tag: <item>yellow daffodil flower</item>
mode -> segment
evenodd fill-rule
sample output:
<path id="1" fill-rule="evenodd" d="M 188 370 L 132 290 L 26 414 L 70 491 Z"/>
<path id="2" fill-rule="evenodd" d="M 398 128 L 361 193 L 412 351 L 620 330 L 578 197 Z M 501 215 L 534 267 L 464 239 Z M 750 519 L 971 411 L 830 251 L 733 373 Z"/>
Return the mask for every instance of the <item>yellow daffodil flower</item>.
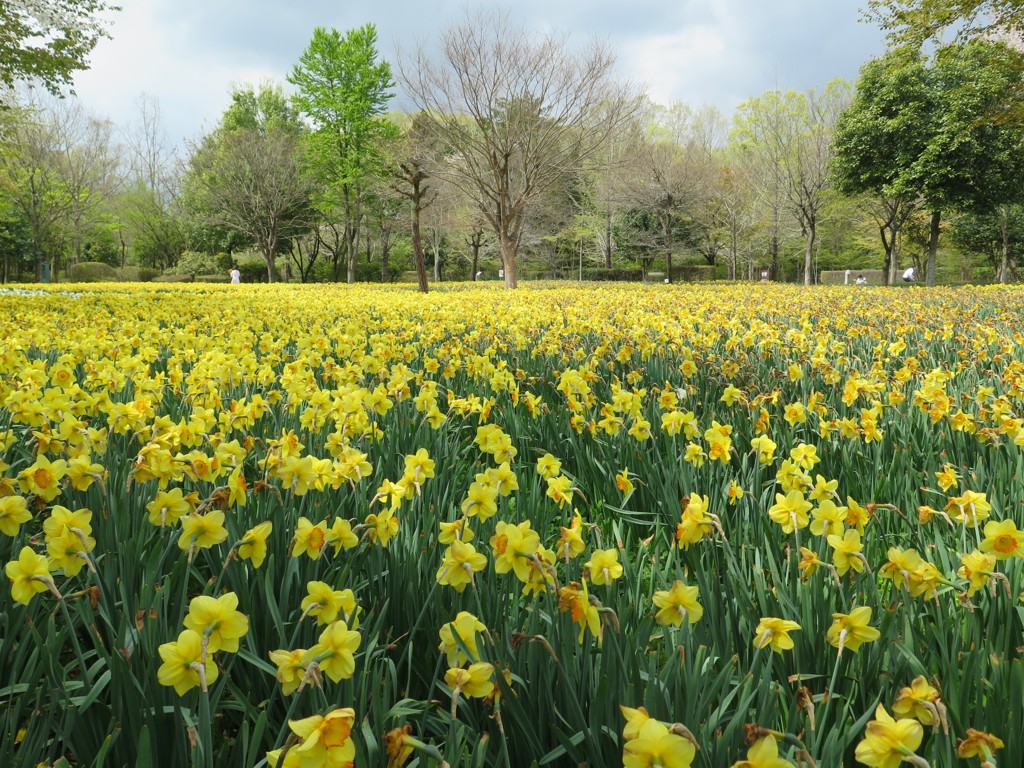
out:
<path id="1" fill-rule="evenodd" d="M 239 640 L 247 634 L 249 629 L 249 619 L 237 610 L 238 598 L 234 592 L 229 592 L 217 598 L 203 595 L 193 598 L 189 605 L 189 610 L 184 620 L 185 627 L 208 639 L 207 649 L 210 654 L 222 650 L 229 653 L 237 653 L 239 644 Z"/>
<path id="2" fill-rule="evenodd" d="M 694 625 L 702 618 L 704 610 L 698 600 L 699 594 L 698 587 L 685 585 L 681 580 L 675 580 L 668 591 L 659 590 L 653 594 L 653 603 L 658 610 L 655 616 L 657 622 L 662 625 L 680 626 L 685 620 Z"/>
<path id="3" fill-rule="evenodd" d="M 875 719 L 867 723 L 864 739 L 857 744 L 855 754 L 857 761 L 865 765 L 877 768 L 896 768 L 908 756 L 912 756 L 923 740 L 923 728 L 916 720 L 908 719 L 894 720 L 880 703 L 876 708 Z"/>
<path id="4" fill-rule="evenodd" d="M 182 696 L 193 688 L 201 686 L 200 669 L 204 672 L 206 686 L 211 686 L 218 676 L 218 668 L 208 649 L 205 660 L 203 661 L 202 638 L 197 632 L 186 628 L 175 641 L 159 645 L 158 652 L 163 663 L 158 670 L 158 680 L 161 685 L 173 687 L 178 695 Z"/>
<path id="5" fill-rule="evenodd" d="M 754 645 L 759 649 L 770 647 L 773 652 L 781 653 L 794 647 L 794 642 L 789 633 L 795 631 L 802 629 L 797 622 L 771 617 L 762 617 L 755 630 Z"/>
<path id="6" fill-rule="evenodd" d="M 11 596 L 15 601 L 24 605 L 28 605 L 34 596 L 49 589 L 54 590 L 53 581 L 50 575 L 47 558 L 37 554 L 29 546 L 25 546 L 21 549 L 18 559 L 8 562 L 5 567 L 5 572 L 11 583 Z"/>
<path id="7" fill-rule="evenodd" d="M 840 655 L 845 648 L 856 652 L 862 644 L 872 642 L 880 637 L 880 631 L 870 626 L 872 612 L 870 607 L 862 606 L 853 609 L 849 614 L 837 613 L 833 614 L 834 621 L 827 632 L 826 637 L 829 644 L 839 649 Z"/>

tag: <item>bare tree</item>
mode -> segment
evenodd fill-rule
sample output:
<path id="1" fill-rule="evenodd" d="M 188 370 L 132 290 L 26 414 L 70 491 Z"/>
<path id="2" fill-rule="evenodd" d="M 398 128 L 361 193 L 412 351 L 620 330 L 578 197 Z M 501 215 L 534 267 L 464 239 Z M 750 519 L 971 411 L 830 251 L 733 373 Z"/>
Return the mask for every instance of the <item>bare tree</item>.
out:
<path id="1" fill-rule="evenodd" d="M 179 162 L 165 132 L 158 100 L 143 93 L 136 102 L 138 121 L 123 132 L 122 137 L 127 149 L 123 183 L 124 189 L 119 201 L 119 234 L 122 250 L 122 267 L 126 259 L 129 241 L 143 265 L 164 269 L 173 265 L 183 249 L 184 236 L 174 209 L 180 189 Z"/>
<path id="2" fill-rule="evenodd" d="M 433 184 L 433 196 L 429 208 L 424 211 L 423 227 L 426 241 L 432 256 L 433 281 L 438 282 L 442 281 L 442 271 L 447 266 L 454 227 L 454 217 L 461 193 L 459 189 L 442 177 L 438 177 Z"/>
<path id="3" fill-rule="evenodd" d="M 63 156 L 64 182 L 70 195 L 72 203 L 68 212 L 67 221 L 75 263 L 81 261 L 84 229 L 92 222 L 99 211 L 112 197 L 119 184 L 117 170 L 119 154 L 113 143 L 114 125 L 109 121 L 87 115 L 76 101 L 54 101 L 49 111 L 58 135 L 63 135 L 60 145 Z"/>
<path id="4" fill-rule="evenodd" d="M 4 139 L 5 151 L 0 152 L 0 167 L 11 203 L 28 222 L 38 263 L 49 261 L 52 279 L 56 281 L 64 248 L 69 237 L 76 255 L 80 258 L 83 229 L 93 222 L 99 210 L 110 198 L 115 187 L 117 155 L 112 143 L 113 127 L 109 122 L 91 117 L 78 102 L 32 93 L 37 103 L 14 109 L 15 117 L 7 121 Z"/>
<path id="5" fill-rule="evenodd" d="M 613 234 L 613 222 L 616 216 L 625 213 L 634 203 L 635 173 L 636 169 L 632 164 L 636 159 L 635 147 L 639 146 L 644 132 L 641 113 L 638 109 L 630 119 L 620 124 L 614 133 L 610 134 L 602 153 L 603 157 L 599 167 L 595 169 L 595 182 L 594 197 L 595 207 L 602 207 L 603 224 L 600 236 L 600 245 L 603 255 L 603 265 L 607 270 L 613 267 L 616 243 Z"/>
<path id="6" fill-rule="evenodd" d="M 736 280 L 744 277 L 740 267 L 745 258 L 748 267 L 746 276 L 749 280 L 753 275 L 753 266 L 751 242 L 757 222 L 756 196 L 748 168 L 741 163 L 735 162 L 735 158 L 726 155 L 719 167 L 715 187 L 715 196 L 727 245 L 727 263 L 729 280 Z"/>
<path id="7" fill-rule="evenodd" d="M 274 260 L 290 230 L 296 229 L 309 220 L 308 191 L 300 170 L 301 147 L 295 136 L 283 131 L 260 131 L 244 129 L 225 133 L 215 145 L 208 145 L 196 150 L 191 160 L 190 174 L 201 198 L 204 215 L 209 221 L 236 232 L 251 240 L 264 257 L 270 282 L 275 279 Z"/>
<path id="8" fill-rule="evenodd" d="M 477 224 L 468 231 L 464 241 L 470 249 L 471 256 L 470 261 L 470 279 L 474 282 L 478 280 L 480 250 L 484 243 L 484 228 Z"/>
<path id="9" fill-rule="evenodd" d="M 407 200 L 410 207 L 411 223 L 411 237 L 417 274 L 419 292 L 429 292 L 422 235 L 422 217 L 424 212 L 433 202 L 436 196 L 433 180 L 436 176 L 441 158 L 440 149 L 432 134 L 429 122 L 424 114 L 420 113 L 413 116 L 397 140 L 391 143 L 391 155 L 389 162 L 391 169 L 392 189 Z"/>
<path id="10" fill-rule="evenodd" d="M 819 213 L 832 189 L 830 162 L 834 153 L 832 139 L 837 119 L 850 100 L 850 86 L 844 81 L 834 80 L 820 92 L 811 90 L 806 93 L 771 91 L 747 101 L 737 111 L 735 134 L 742 148 L 763 158 L 766 177 L 775 192 L 781 191 L 786 206 L 799 224 L 804 237 L 804 285 L 811 284 Z"/>
<path id="11" fill-rule="evenodd" d="M 871 218 L 877 227 L 884 251 L 883 278 L 886 284 L 895 284 L 898 272 L 903 240 L 903 229 L 909 218 L 918 211 L 922 201 L 915 198 L 877 196 L 865 199 L 861 207 Z"/>
<path id="12" fill-rule="evenodd" d="M 400 79 L 414 106 L 423 112 L 435 134 L 446 144 L 452 158 L 444 175 L 476 200 L 498 240 L 507 289 L 518 286 L 517 251 L 528 207 L 535 198 L 560 180 L 564 174 L 594 160 L 608 135 L 631 110 L 628 89 L 613 79 L 614 55 L 604 43 L 593 42 L 581 53 L 575 53 L 564 38 L 550 34 L 537 37 L 511 22 L 507 11 L 482 10 L 443 31 L 436 62 L 422 46 L 399 65 Z"/>
<path id="13" fill-rule="evenodd" d="M 632 195 L 634 203 L 656 211 L 661 233 L 661 247 L 666 261 L 667 277 L 672 281 L 673 257 L 676 244 L 675 235 L 679 216 L 684 213 L 692 216 L 701 199 L 710 195 L 710 185 L 713 175 L 713 150 L 725 129 L 719 114 L 712 108 L 693 109 L 683 102 L 677 102 L 668 107 L 648 103 L 645 116 L 646 134 L 634 145 L 632 165 L 634 170 Z"/>
<path id="14" fill-rule="evenodd" d="M 371 192 L 367 200 L 367 241 L 371 233 L 376 235 L 380 259 L 380 282 L 391 282 L 390 256 L 393 245 L 392 237 L 398 224 L 400 214 L 406 203 L 405 196 L 395 190 L 391 179 L 375 176 L 371 181 Z"/>
<path id="15" fill-rule="evenodd" d="M 164 127 L 159 101 L 156 97 L 142 93 L 136 101 L 138 121 L 122 134 L 127 150 L 127 175 L 130 182 L 144 185 L 153 191 L 159 202 L 164 205 L 169 205 L 177 194 L 177 177 L 174 170 L 177 159 L 174 148 L 170 145 Z"/>
<path id="16" fill-rule="evenodd" d="M 307 282 L 320 255 L 322 241 L 319 235 L 318 228 L 314 228 L 309 231 L 303 233 L 299 236 L 291 238 L 289 244 L 289 255 L 291 260 L 288 264 L 294 264 L 301 282 Z"/>

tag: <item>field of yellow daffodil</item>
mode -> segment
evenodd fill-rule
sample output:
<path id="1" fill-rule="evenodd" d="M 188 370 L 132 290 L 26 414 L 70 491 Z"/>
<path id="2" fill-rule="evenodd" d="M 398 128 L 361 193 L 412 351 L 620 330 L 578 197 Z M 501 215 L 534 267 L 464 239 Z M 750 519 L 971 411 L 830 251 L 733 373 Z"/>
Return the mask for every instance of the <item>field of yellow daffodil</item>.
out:
<path id="1" fill-rule="evenodd" d="M 1024 760 L 1024 354 L 1024 292 L 1013 289 L 802 289 L 784 286 L 584 286 L 539 284 L 516 292 L 456 285 L 423 296 L 403 287 L 291 286 L 82 286 L 66 292 L 0 296 L 0 550 L 10 588 L 0 589 L 0 764 L 4 766 L 170 766 L 308 768 L 355 766 L 642 767 L 1021 766 Z"/>

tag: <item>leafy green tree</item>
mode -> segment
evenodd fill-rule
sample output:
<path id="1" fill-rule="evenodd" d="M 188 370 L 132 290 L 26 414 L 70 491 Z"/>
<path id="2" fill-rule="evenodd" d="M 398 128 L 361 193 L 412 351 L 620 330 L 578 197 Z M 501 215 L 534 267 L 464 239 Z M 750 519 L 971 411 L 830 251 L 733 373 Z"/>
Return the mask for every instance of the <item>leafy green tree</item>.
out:
<path id="1" fill-rule="evenodd" d="M 934 78 L 939 112 L 933 121 L 935 131 L 913 171 L 933 212 L 926 271 L 929 285 L 934 285 L 940 211 L 955 209 L 980 213 L 993 212 L 999 205 L 1021 201 L 1022 197 L 1021 177 L 1024 168 L 1024 55 L 1002 43 L 977 40 L 960 46 L 951 46 L 938 52 L 934 66 Z"/>
<path id="2" fill-rule="evenodd" d="M 955 30 L 957 38 L 962 41 L 976 35 L 989 34 L 998 31 L 1017 33 L 1024 31 L 1024 0 L 869 0 L 866 16 L 887 30 L 890 41 L 899 44 L 908 44 L 917 49 L 925 41 L 940 39 L 950 30 Z"/>
<path id="3" fill-rule="evenodd" d="M 8 87 L 23 81 L 37 81 L 52 93 L 57 94 L 63 86 L 70 85 L 74 71 L 88 69 L 88 56 L 100 39 L 107 36 L 106 23 L 97 17 L 101 14 L 118 8 L 100 0 L 4 0 L 0 5 L 0 83 Z"/>
<path id="4" fill-rule="evenodd" d="M 53 280 L 57 276 L 66 239 L 66 224 L 78 202 L 72 188 L 68 183 L 63 158 L 75 148 L 68 133 L 62 130 L 66 125 L 49 119 L 39 108 L 15 107 L 2 110 L 4 141 L 0 146 L 0 191 L 7 203 L 27 226 L 32 240 L 33 260 L 40 265 L 47 263 Z"/>
<path id="5" fill-rule="evenodd" d="M 305 132 L 299 116 L 286 99 L 280 87 L 265 83 L 257 88 L 245 87 L 233 91 L 231 95 L 231 103 L 222 117 L 220 128 L 221 135 L 238 132 L 249 131 L 263 136 L 278 132 L 296 138 Z"/>
<path id="6" fill-rule="evenodd" d="M 1020 201 L 1024 192 L 1024 122 L 1024 55 L 1005 44 L 982 39 L 941 49 L 930 63 L 904 49 L 867 64 L 862 72 L 854 105 L 842 119 L 837 137 L 834 168 L 840 187 L 846 192 L 871 192 L 894 203 L 910 204 L 919 196 L 930 214 L 925 273 L 928 284 L 934 286 L 940 225 L 944 211 L 993 212 L 998 206 Z"/>
<path id="7" fill-rule="evenodd" d="M 868 206 L 877 222 L 885 254 L 886 282 L 892 282 L 898 266 L 902 229 L 909 215 L 916 209 L 921 186 L 908 169 L 914 168 L 934 130 L 932 123 L 937 107 L 936 98 L 924 56 L 909 49 L 898 49 L 867 63 L 861 70 L 852 104 L 841 116 L 836 127 L 832 164 L 833 178 L 838 190 L 845 195 L 867 195 L 872 199 Z"/>
<path id="8" fill-rule="evenodd" d="M 35 264 L 34 250 L 30 227 L 23 214 L 0 197 L 0 283 L 17 282 L 22 275 L 32 271 Z"/>
<path id="9" fill-rule="evenodd" d="M 968 212 L 953 217 L 950 239 L 955 246 L 962 251 L 981 254 L 988 260 L 998 281 L 1005 282 L 1015 279 L 1021 255 L 1024 251 L 1024 205 L 999 205 L 993 212 L 981 214 Z"/>
<path id="10" fill-rule="evenodd" d="M 269 282 L 275 280 L 275 256 L 286 249 L 289 238 L 308 228 L 312 218 L 309 206 L 309 188 L 303 176 L 303 126 L 297 114 L 291 108 L 279 88 L 266 85 L 257 90 L 243 89 L 235 92 L 219 126 L 193 149 L 183 185 L 183 202 L 201 226 L 236 235 L 254 246 L 264 258 Z"/>
<path id="11" fill-rule="evenodd" d="M 334 29 L 315 28 L 312 40 L 287 80 L 298 88 L 292 102 L 312 123 L 313 129 L 307 140 L 308 167 L 321 186 L 314 202 L 323 213 L 340 210 L 344 218 L 344 240 L 346 247 L 348 283 L 355 280 L 357 241 L 364 199 L 371 177 L 382 175 L 385 170 L 382 142 L 395 134 L 395 127 L 383 116 L 394 87 L 390 65 L 378 58 L 376 29 L 371 23 L 343 34 Z"/>

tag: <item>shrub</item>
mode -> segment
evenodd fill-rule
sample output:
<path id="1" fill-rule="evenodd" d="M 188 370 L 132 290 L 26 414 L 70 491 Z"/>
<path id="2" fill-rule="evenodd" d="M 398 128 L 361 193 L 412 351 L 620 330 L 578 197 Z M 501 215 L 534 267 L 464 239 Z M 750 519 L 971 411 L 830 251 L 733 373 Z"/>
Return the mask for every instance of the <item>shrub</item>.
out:
<path id="1" fill-rule="evenodd" d="M 267 266 L 263 263 L 251 263 L 241 263 L 236 266 L 240 273 L 240 279 L 242 283 L 263 283 L 267 282 Z"/>
<path id="2" fill-rule="evenodd" d="M 175 266 L 164 271 L 164 275 L 189 275 L 194 276 L 202 274 L 211 274 L 219 271 L 218 257 L 210 254 L 192 251 L 186 251 L 182 255 Z"/>
<path id="3" fill-rule="evenodd" d="M 673 266 L 671 273 L 673 282 L 692 282 L 710 280 L 714 278 L 715 270 L 714 266 L 702 265 L 683 265 L 679 266 Z"/>
<path id="4" fill-rule="evenodd" d="M 119 281 L 126 282 L 148 282 L 153 280 L 160 275 L 159 270 L 153 268 L 129 266 L 120 268 L 117 271 Z"/>
<path id="5" fill-rule="evenodd" d="M 193 282 L 194 280 L 193 276 L 189 275 L 176 275 L 172 274 L 170 275 L 164 274 L 166 275 L 159 275 L 153 278 L 151 282 L 170 282 L 174 283 L 187 282 Z"/>
<path id="6" fill-rule="evenodd" d="M 213 274 L 209 275 L 196 275 L 194 278 L 194 282 L 201 283 L 226 283 L 230 282 L 230 278 L 228 276 L 219 274 Z"/>
<path id="7" fill-rule="evenodd" d="M 69 267 L 67 271 L 68 281 L 85 283 L 100 282 L 114 282 L 119 279 L 117 271 L 114 267 L 102 262 L 80 262 Z"/>
<path id="8" fill-rule="evenodd" d="M 306 278 L 306 282 L 315 283 L 332 282 L 332 266 L 328 258 L 320 258 L 311 268 Z"/>
<path id="9" fill-rule="evenodd" d="M 381 282 L 381 265 L 379 261 L 376 261 L 368 263 L 364 261 L 357 261 L 356 265 L 355 276 L 356 282 Z M 388 282 L 393 282 L 398 278 L 401 273 L 399 266 L 389 261 Z M 347 267 L 342 273 L 343 280 L 347 273 Z M 416 282 L 415 272 L 413 272 L 413 281 Z"/>
<path id="10" fill-rule="evenodd" d="M 583 274 L 583 279 L 594 281 L 640 281 L 643 275 L 642 270 L 636 267 L 615 267 L 609 268 L 601 267 L 599 268 L 584 269 Z"/>

